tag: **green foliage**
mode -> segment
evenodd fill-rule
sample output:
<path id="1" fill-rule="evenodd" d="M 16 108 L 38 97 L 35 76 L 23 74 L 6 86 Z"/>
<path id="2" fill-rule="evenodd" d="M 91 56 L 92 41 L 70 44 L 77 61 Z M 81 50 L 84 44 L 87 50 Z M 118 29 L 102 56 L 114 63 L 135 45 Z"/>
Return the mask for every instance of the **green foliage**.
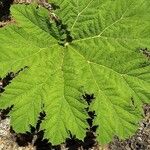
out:
<path id="1" fill-rule="evenodd" d="M 94 121 L 94 125 L 99 125 L 97 132 L 97 140 L 101 143 L 107 143 L 116 135 L 123 139 L 134 133 L 137 128 L 141 115 L 141 104 L 150 102 L 150 65 L 148 56 L 141 52 L 140 48 L 150 48 L 150 0 L 83 0 L 79 1 L 75 0 L 52 0 L 61 7 L 55 12 L 61 19 L 63 23 L 68 25 L 73 41 L 63 46 L 59 44 L 60 33 L 55 23 L 50 21 L 47 10 L 41 9 L 36 9 L 36 6 L 19 5 L 12 7 L 12 13 L 16 21 L 16 23 L 0 29 L 0 76 L 3 77 L 10 71 L 16 72 L 21 68 L 28 66 L 28 68 L 21 72 L 12 82 L 0 96 L 0 108 L 5 108 L 14 104 L 14 107 L 10 114 L 12 126 L 16 132 L 24 132 L 30 129 L 29 124 L 35 126 L 39 114 L 43 109 L 46 113 L 46 117 L 40 129 L 46 129 L 45 136 L 54 144 L 58 144 L 64 141 L 68 134 L 68 129 L 80 139 L 84 138 L 87 126 L 86 120 L 87 116 L 85 109 L 87 106 L 86 102 L 81 98 L 83 92 L 94 93 L 96 98 L 89 109 L 96 111 L 96 117 Z"/>

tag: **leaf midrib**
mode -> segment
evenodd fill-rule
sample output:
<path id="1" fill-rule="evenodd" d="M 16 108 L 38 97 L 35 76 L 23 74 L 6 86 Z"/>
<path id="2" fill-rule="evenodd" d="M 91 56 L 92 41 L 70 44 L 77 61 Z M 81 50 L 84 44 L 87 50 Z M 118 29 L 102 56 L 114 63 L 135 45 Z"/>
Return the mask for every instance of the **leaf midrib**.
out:
<path id="1" fill-rule="evenodd" d="M 91 40 L 92 39 L 104 37 L 108 39 L 110 38 L 110 36 L 109 37 L 103 36 L 103 32 L 104 34 L 106 30 L 107 32 L 107 29 L 111 28 L 113 26 L 118 23 L 122 20 L 124 19 L 125 21 L 126 17 L 125 19 L 124 16 L 127 12 L 128 11 L 130 6 L 133 5 L 134 1 L 130 4 L 131 5 L 127 7 L 127 8 L 121 16 L 120 18 L 115 21 L 111 24 L 107 26 L 97 35 L 85 38 L 81 39 L 76 39 L 72 42 L 74 43 L 82 41 Z M 130 39 L 135 40 L 140 39 L 138 38 L 129 38 L 121 37 L 121 39 L 129 39 L 132 40 Z M 111 37 L 112 38 L 116 39 L 120 39 L 119 37 L 115 38 L 116 37 Z M 133 9 L 138 5 L 140 4 L 138 4 L 136 5 L 131 9 Z M 143 2 L 145 1 L 141 2 L 141 5 Z"/>

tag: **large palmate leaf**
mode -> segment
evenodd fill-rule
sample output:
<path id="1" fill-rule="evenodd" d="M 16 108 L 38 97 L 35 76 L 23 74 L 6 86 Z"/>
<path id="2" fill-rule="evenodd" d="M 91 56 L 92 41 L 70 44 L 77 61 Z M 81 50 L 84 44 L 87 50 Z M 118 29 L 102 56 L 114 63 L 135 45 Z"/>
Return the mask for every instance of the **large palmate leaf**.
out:
<path id="1" fill-rule="evenodd" d="M 4 28 L 0 29 L 0 76 L 3 77 L 10 71 L 16 72 L 21 68 L 28 66 L 25 70 L 18 75 L 6 89 L 4 93 L 0 95 L 0 108 L 5 108 L 9 106 L 14 105 L 13 111 L 11 113 L 11 119 L 12 125 L 16 132 L 23 132 L 29 129 L 29 124 L 34 126 L 38 118 L 38 113 L 44 110 L 46 113 L 46 117 L 40 129 L 46 129 L 45 137 L 49 139 L 55 144 L 63 142 L 68 135 L 69 130 L 80 139 L 83 139 L 86 131 L 87 125 L 86 121 L 87 115 L 85 110 L 86 104 L 81 97 L 83 92 L 94 93 L 96 98 L 89 109 L 96 111 L 96 116 L 94 124 L 99 126 L 97 132 L 97 140 L 101 143 L 106 143 L 110 141 L 114 135 L 124 138 L 134 133 L 137 127 L 139 119 L 141 118 L 141 107 L 142 103 L 150 102 L 150 63 L 149 56 L 142 52 L 141 48 L 146 48 L 150 49 L 150 0 L 54 0 L 53 1 L 61 7 L 55 13 L 61 18 L 63 23 L 67 24 L 74 40 L 65 47 L 58 44 L 59 37 L 59 33 L 55 24 L 50 22 L 47 11 L 43 9 L 38 9 L 34 6 L 13 6 L 12 13 L 16 21 L 15 25 L 10 25 Z"/>

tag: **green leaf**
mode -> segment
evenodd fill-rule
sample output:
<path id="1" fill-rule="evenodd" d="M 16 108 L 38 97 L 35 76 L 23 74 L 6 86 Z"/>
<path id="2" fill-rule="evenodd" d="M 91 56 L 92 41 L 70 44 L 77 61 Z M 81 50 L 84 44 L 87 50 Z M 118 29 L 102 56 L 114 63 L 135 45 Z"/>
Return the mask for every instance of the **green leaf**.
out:
<path id="1" fill-rule="evenodd" d="M 6 89 L 6 90 L 0 97 L 0 108 L 5 108 L 14 104 L 14 108 L 11 114 L 12 126 L 18 132 L 23 132 L 30 129 L 28 124 L 35 125 L 39 114 L 43 109 L 46 113 L 46 118 L 42 124 L 41 129 L 46 129 L 45 136 L 54 144 L 58 144 L 64 141 L 68 134 L 68 129 L 79 138 L 83 139 L 88 126 L 86 121 L 87 115 L 85 111 L 87 105 L 81 98 L 83 93 L 81 89 L 89 93 L 94 93 L 96 98 L 89 109 L 95 110 L 97 116 L 94 121 L 94 124 L 99 126 L 97 132 L 97 139 L 102 145 L 112 140 L 114 134 L 121 138 L 125 138 L 133 134 L 137 130 L 138 122 L 141 118 L 141 104 L 150 102 L 150 67 L 149 58 L 139 50 L 142 48 L 146 48 L 150 49 L 150 1 L 148 0 L 92 0 L 84 0 L 80 1 L 74 0 L 52 0 L 61 7 L 55 12 L 63 22 L 68 25 L 68 29 L 73 37 L 73 41 L 68 46 L 64 47 L 58 44 L 59 40 L 59 34 L 54 23 L 50 23 L 46 10 L 42 9 L 37 9 L 33 6 L 13 6 L 12 13 L 16 20 L 16 24 L 0 29 L 0 52 L 1 56 L 0 63 L 0 76 L 4 77 L 8 72 L 13 71 L 15 72 L 25 66 L 29 67 L 19 74 Z"/>

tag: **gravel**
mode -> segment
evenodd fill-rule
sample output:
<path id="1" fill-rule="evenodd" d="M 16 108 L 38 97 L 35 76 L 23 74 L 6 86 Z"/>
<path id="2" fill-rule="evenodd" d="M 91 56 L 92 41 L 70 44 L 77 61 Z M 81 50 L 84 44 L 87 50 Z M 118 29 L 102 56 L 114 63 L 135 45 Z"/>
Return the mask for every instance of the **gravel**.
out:
<path id="1" fill-rule="evenodd" d="M 10 133 L 10 118 L 7 118 L 3 120 L 0 120 L 0 150 L 35 150 L 35 146 L 34 148 L 30 143 L 27 147 L 19 147 L 17 143 L 16 144 L 14 135 Z"/>

